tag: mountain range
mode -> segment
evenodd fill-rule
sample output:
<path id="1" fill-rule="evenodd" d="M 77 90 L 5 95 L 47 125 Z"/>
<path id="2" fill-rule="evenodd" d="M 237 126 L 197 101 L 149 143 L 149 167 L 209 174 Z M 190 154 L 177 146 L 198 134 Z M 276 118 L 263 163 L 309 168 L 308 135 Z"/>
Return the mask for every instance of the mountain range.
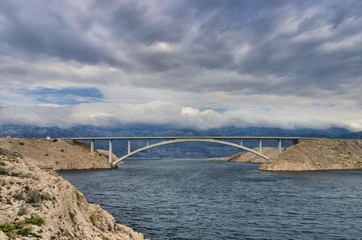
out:
<path id="1" fill-rule="evenodd" d="M 224 127 L 205 130 L 185 129 L 171 129 L 148 126 L 135 127 L 131 129 L 112 127 L 77 126 L 69 128 L 49 127 L 10 125 L 0 125 L 0 137 L 7 136 L 25 138 L 44 138 L 48 136 L 53 138 L 76 137 L 116 137 L 137 136 L 291 136 L 321 138 L 354 139 L 362 139 L 362 132 L 352 132 L 347 129 L 341 128 L 315 129 L 306 128 L 302 129 L 287 129 L 264 127 L 246 127 L 242 128 L 234 127 Z M 240 151 L 234 148 L 222 145 L 207 143 L 182 143 L 164 146 L 148 150 L 146 153 L 139 153 L 137 157 L 152 157 L 171 158 L 216 157 L 232 155 Z M 114 141 L 113 148 L 116 154 L 121 155 L 126 154 L 127 145 L 127 141 Z M 108 149 L 108 143 L 105 141 L 96 141 L 96 148 Z M 145 141 L 132 141 L 132 147 L 133 149 L 146 145 Z M 252 148 L 258 146 L 257 141 L 243 141 L 244 145 Z M 275 141 L 264 141 L 263 146 L 276 146 Z M 286 141 L 282 144 L 285 147 L 290 145 L 290 142 Z"/>

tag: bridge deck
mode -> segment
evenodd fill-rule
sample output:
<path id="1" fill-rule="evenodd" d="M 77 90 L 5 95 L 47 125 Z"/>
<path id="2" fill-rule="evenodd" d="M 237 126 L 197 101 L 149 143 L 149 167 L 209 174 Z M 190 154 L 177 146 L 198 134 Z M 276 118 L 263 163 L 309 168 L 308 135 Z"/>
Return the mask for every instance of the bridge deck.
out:
<path id="1" fill-rule="evenodd" d="M 260 140 L 258 139 L 267 140 L 275 140 L 279 139 L 284 140 L 313 140 L 318 138 L 295 137 L 270 136 L 167 136 L 163 137 L 157 136 L 130 136 L 128 137 L 84 137 L 66 138 L 62 138 L 60 139 L 69 140 L 164 140 L 185 139 L 205 139 L 226 140 L 226 139 L 233 140 L 231 139 L 238 140 L 242 139 L 249 140 Z"/>

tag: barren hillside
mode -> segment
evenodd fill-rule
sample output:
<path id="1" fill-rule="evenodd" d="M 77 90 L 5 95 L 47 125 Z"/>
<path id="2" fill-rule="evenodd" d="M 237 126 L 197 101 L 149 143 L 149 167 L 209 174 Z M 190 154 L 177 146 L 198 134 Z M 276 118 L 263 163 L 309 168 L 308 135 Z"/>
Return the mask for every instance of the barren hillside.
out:
<path id="1" fill-rule="evenodd" d="M 259 167 L 259 170 L 274 171 L 298 171 L 321 170 L 357 169 L 362 169 L 362 140 L 344 140 L 322 139 L 317 140 L 305 140 L 289 148 L 281 154 L 270 158 L 270 159 Z"/>
<path id="2" fill-rule="evenodd" d="M 134 231 L 130 228 L 116 223 L 113 217 L 103 210 L 97 205 L 89 204 L 81 192 L 80 192 L 68 182 L 59 176 L 53 171 L 45 171 L 32 164 L 25 161 L 20 154 L 11 152 L 0 147 L 0 239 L 61 239 L 65 240 L 84 239 L 113 240 L 118 239 L 131 240 L 139 240 L 144 239 L 143 235 Z"/>
<path id="3" fill-rule="evenodd" d="M 82 169 L 97 169 L 108 168 L 108 152 L 100 150 L 91 155 L 90 152 L 90 145 L 78 142 L 73 143 L 72 141 L 67 142 L 62 140 L 54 139 L 26 139 L 6 137 L 7 138 L 0 138 L 0 148 L 6 149 L 13 152 L 16 152 L 24 156 L 24 160 L 34 164 L 42 168 L 47 168 L 55 170 Z M 116 158 L 115 154 L 113 157 Z"/>

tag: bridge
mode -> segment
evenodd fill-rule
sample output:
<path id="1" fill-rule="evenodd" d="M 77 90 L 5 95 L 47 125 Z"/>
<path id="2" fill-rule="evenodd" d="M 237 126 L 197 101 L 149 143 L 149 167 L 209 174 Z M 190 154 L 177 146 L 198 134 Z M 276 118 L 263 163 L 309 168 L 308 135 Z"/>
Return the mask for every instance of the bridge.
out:
<path id="1" fill-rule="evenodd" d="M 95 150 L 94 143 L 96 141 L 108 141 L 109 150 L 109 158 L 108 163 L 110 167 L 115 167 L 124 160 L 140 152 L 153 148 L 165 145 L 178 143 L 185 142 L 206 142 L 220 144 L 230 146 L 244 150 L 252 153 L 265 159 L 269 157 L 263 154 L 263 140 L 272 140 L 276 141 L 278 148 L 279 152 L 282 152 L 282 141 L 285 140 L 292 141 L 294 145 L 303 139 L 311 139 L 313 138 L 290 137 L 274 137 L 266 136 L 262 137 L 254 136 L 175 136 L 171 137 L 167 136 L 168 137 L 89 137 L 67 138 L 62 138 L 63 140 L 82 141 L 90 141 L 90 153 L 93 154 Z M 112 146 L 112 142 L 116 140 L 127 141 L 128 143 L 128 149 L 127 154 L 119 158 L 114 162 L 112 158 L 113 153 Z M 243 140 L 253 140 L 258 141 L 259 148 L 258 151 L 247 147 L 243 145 Z M 142 140 L 146 141 L 146 145 L 133 151 L 131 147 L 131 142 L 136 140 Z M 150 140 L 158 142 L 149 144 Z M 236 140 L 239 143 L 235 143 Z"/>

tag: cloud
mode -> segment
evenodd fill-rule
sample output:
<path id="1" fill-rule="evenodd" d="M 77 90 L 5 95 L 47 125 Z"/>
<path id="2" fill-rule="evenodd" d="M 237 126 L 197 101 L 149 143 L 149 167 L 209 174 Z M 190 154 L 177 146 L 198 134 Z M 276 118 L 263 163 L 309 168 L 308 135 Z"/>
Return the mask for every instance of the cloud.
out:
<path id="1" fill-rule="evenodd" d="M 0 4 L 0 103 L 3 113 L 0 123 L 13 122 L 24 122 L 64 126 L 80 124 L 107 125 L 139 123 L 205 128 L 232 125 L 264 125 L 290 127 L 311 125 L 316 127 L 343 126 L 360 130 L 362 110 L 362 63 L 361 2 L 356 0 L 340 1 L 212 1 L 142 1 L 134 0 L 112 1 L 63 1 L 59 2 L 39 0 L 28 2 L 4 0 Z M 29 112 L 29 118 L 25 119 L 15 111 Z M 63 111 L 70 115 L 67 119 L 62 119 Z M 82 88 L 90 90 L 80 94 Z"/>
<path id="2" fill-rule="evenodd" d="M 310 102 L 301 102 L 297 103 L 299 111 L 295 111 L 295 106 L 288 104 L 284 106 L 278 106 L 264 107 L 257 104 L 229 110 L 221 112 L 211 108 L 202 110 L 195 108 L 178 105 L 170 102 L 154 101 L 145 103 L 140 104 L 100 103 L 83 103 L 69 106 L 47 105 L 33 107 L 25 106 L 9 106 L 0 108 L 0 121 L 5 124 L 32 124 L 42 126 L 53 126 L 68 127 L 80 125 L 107 126 L 120 126 L 127 127 L 141 125 L 158 126 L 162 127 L 206 129 L 232 125 L 241 127 L 252 126 L 278 127 L 290 129 L 299 128 L 322 128 L 339 126 L 354 130 L 362 130 L 362 120 L 359 113 L 351 111 L 351 108 L 355 110 L 354 106 L 347 102 L 342 106 L 320 105 Z M 341 114 L 343 117 L 336 118 L 337 114 Z M 335 118 L 335 122 L 329 120 Z M 312 108 L 307 106 L 312 104 Z"/>

